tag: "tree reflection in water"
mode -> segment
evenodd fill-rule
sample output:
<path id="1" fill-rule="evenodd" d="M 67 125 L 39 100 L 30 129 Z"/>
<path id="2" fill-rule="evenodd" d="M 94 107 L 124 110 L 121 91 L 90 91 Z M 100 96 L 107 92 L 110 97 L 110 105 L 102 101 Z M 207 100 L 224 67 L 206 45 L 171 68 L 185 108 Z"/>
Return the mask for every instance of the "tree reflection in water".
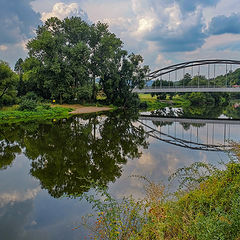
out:
<path id="1" fill-rule="evenodd" d="M 31 175 L 40 180 L 42 188 L 47 189 L 50 195 L 56 198 L 66 195 L 79 195 L 89 190 L 93 183 L 99 186 L 106 186 L 109 182 L 113 182 L 121 176 L 122 167 L 128 160 L 141 157 L 141 148 L 147 148 L 148 146 L 143 128 L 134 126 L 132 122 L 137 117 L 130 114 L 117 112 L 113 113 L 109 113 L 107 117 L 100 117 L 96 115 L 91 115 L 83 117 L 75 117 L 63 122 L 51 123 L 37 123 L 25 124 L 25 123 L 8 126 L 1 128 L 1 149 L 0 167 L 4 169 L 11 164 L 17 154 L 22 151 L 31 161 Z"/>

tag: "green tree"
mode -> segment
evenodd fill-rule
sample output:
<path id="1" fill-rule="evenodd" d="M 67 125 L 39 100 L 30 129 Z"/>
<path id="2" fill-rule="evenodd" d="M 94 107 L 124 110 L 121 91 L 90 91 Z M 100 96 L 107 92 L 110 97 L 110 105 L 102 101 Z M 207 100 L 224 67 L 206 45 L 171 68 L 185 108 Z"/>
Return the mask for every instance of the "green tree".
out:
<path id="1" fill-rule="evenodd" d="M 43 26 L 39 26 L 37 30 L 37 36 L 28 43 L 29 57 L 23 65 L 25 70 L 24 79 L 26 82 L 32 82 L 37 90 L 45 89 L 50 93 L 51 97 L 58 98 L 60 103 L 64 102 L 70 102 L 76 99 L 83 102 L 82 96 L 86 96 L 86 100 L 89 101 L 89 95 L 85 88 L 88 88 L 92 93 L 91 99 L 95 102 L 97 93 L 96 82 L 96 78 L 101 79 L 102 89 L 108 97 L 109 102 L 121 104 L 125 106 L 127 101 L 134 95 L 130 93 L 136 85 L 143 86 L 144 82 L 144 77 L 148 70 L 146 66 L 140 66 L 143 60 L 141 56 L 132 54 L 128 56 L 127 52 L 122 49 L 122 41 L 109 31 L 107 24 L 99 23 L 90 25 L 83 21 L 78 17 L 67 18 L 62 21 L 56 18 L 51 18 L 47 20 Z M 30 83 L 30 90 L 34 90 Z"/>
<path id="2" fill-rule="evenodd" d="M 97 77 L 102 77 L 115 65 L 119 65 L 119 61 L 121 61 L 122 55 L 126 54 L 126 51 L 122 50 L 122 46 L 123 44 L 121 40 L 117 38 L 115 34 L 111 33 L 108 28 L 108 25 L 104 23 L 99 22 L 93 25 L 91 31 L 90 43 L 91 51 L 91 61 L 90 68 L 92 77 L 93 87 L 93 93 L 92 97 L 94 101 L 96 98 L 96 85 L 95 81 Z"/>
<path id="3" fill-rule="evenodd" d="M 0 61 L 0 106 L 14 104 L 16 100 L 17 91 L 16 88 L 18 82 L 18 78 L 16 74 L 14 73 L 6 62 L 2 61 Z"/>
<path id="4" fill-rule="evenodd" d="M 178 81 L 178 85 L 181 86 L 187 86 L 191 84 L 192 82 L 192 78 L 190 74 L 188 73 L 187 72 L 184 76 L 184 78 L 182 80 Z M 196 84 L 195 81 L 194 84 Z"/>
<path id="5" fill-rule="evenodd" d="M 131 54 L 127 56 L 127 52 L 122 51 L 118 57 L 118 61 L 111 64 L 109 66 L 106 73 L 101 78 L 100 83 L 102 84 L 104 93 L 105 93 L 109 102 L 119 106 L 128 107 L 134 106 L 139 103 L 138 96 L 132 93 L 133 89 L 137 86 L 141 88 L 145 85 L 145 77 L 149 70 L 148 66 L 142 66 L 143 58 L 139 55 Z"/>

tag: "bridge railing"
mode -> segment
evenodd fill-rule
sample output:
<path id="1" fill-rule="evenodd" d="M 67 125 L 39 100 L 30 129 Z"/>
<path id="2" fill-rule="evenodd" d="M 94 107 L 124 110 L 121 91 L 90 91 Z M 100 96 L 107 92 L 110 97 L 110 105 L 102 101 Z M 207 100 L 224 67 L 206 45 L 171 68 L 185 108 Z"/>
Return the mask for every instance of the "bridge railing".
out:
<path id="1" fill-rule="evenodd" d="M 196 88 L 240 88 L 240 86 L 234 86 L 230 85 L 224 86 L 208 85 L 191 86 L 189 86 L 175 85 L 173 86 L 146 86 L 142 89 L 168 89 L 183 88 L 189 88 L 187 89 Z"/>

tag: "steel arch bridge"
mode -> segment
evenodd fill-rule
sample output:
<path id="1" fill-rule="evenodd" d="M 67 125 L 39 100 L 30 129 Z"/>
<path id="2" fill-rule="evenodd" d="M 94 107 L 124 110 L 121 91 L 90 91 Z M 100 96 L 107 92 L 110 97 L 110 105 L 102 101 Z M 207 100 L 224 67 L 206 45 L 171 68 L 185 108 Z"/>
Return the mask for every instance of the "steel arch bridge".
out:
<path id="1" fill-rule="evenodd" d="M 160 82 L 160 86 L 150 87 L 146 87 L 142 89 L 135 88 L 132 92 L 141 93 L 165 93 L 170 92 L 168 93 L 175 92 L 240 92 L 240 86 L 234 86 L 228 85 L 228 81 L 227 76 L 230 71 L 233 65 L 240 66 L 240 60 L 216 59 L 210 60 L 200 60 L 185 62 L 165 67 L 161 69 L 154 71 L 147 75 L 147 81 L 154 80 L 161 78 Z M 173 86 L 162 86 L 162 77 L 165 76 L 167 77 L 169 82 L 171 81 L 170 78 L 171 73 L 175 72 L 175 81 L 177 81 L 178 70 L 183 70 L 183 75 L 185 75 L 185 70 L 191 68 L 192 72 L 192 78 L 193 76 L 193 69 L 198 67 L 198 82 L 197 86 Z M 223 86 L 218 86 L 214 85 L 210 85 L 210 80 L 215 82 L 216 76 L 216 65 L 220 64 L 226 66 L 226 84 Z M 201 71 L 200 66 L 207 66 L 207 74 L 208 84 L 205 86 L 199 84 L 199 78 Z M 210 77 L 212 71 L 214 76 L 211 78 Z M 213 70 L 211 71 L 211 67 L 213 64 Z"/>

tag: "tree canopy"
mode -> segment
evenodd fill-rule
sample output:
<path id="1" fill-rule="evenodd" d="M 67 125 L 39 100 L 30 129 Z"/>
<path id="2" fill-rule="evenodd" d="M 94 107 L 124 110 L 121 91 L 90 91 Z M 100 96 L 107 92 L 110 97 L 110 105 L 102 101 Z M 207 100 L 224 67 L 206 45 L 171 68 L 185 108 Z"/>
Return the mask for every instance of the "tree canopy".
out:
<path id="1" fill-rule="evenodd" d="M 126 102 L 133 98 L 132 89 L 137 86 L 144 86 L 144 79 L 145 75 L 149 70 L 147 66 L 142 66 L 143 58 L 139 55 L 129 54 L 122 49 L 123 45 L 122 41 L 109 31 L 107 24 L 98 22 L 99 23 L 90 25 L 82 20 L 78 17 L 66 18 L 62 21 L 55 17 L 47 20 L 43 26 L 39 26 L 36 32 L 36 37 L 28 42 L 27 47 L 29 52 L 29 56 L 22 65 L 24 73 L 23 81 L 27 84 L 28 91 L 33 91 L 44 98 L 58 98 L 60 103 L 65 102 L 79 101 L 83 99 L 95 101 L 96 97 L 96 80 L 99 79 L 98 83 L 106 95 L 109 103 L 126 106 Z"/>
<path id="2" fill-rule="evenodd" d="M 15 100 L 16 96 L 17 93 L 16 88 L 18 82 L 18 78 L 16 74 L 14 73 L 6 62 L 0 60 L 0 106 L 3 105 L 13 104 Z"/>

